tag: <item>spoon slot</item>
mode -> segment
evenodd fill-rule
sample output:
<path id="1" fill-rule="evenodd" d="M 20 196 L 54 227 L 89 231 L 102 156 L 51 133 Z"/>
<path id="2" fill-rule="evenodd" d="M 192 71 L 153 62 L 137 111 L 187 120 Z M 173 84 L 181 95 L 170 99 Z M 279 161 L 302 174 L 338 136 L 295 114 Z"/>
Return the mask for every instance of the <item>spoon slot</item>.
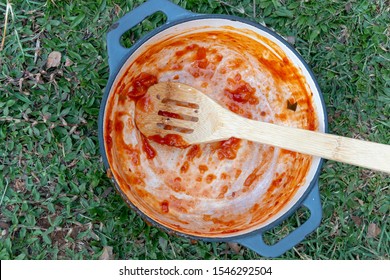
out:
<path id="1" fill-rule="evenodd" d="M 181 127 L 174 126 L 161 123 L 157 123 L 157 127 L 164 130 L 174 131 L 180 133 L 186 134 L 190 134 L 194 132 L 194 129 L 190 129 Z"/>
<path id="2" fill-rule="evenodd" d="M 159 116 L 164 116 L 164 117 L 177 119 L 189 121 L 194 122 L 196 122 L 200 119 L 197 117 L 191 116 L 184 114 L 175 113 L 168 111 L 159 110 L 158 113 Z"/>

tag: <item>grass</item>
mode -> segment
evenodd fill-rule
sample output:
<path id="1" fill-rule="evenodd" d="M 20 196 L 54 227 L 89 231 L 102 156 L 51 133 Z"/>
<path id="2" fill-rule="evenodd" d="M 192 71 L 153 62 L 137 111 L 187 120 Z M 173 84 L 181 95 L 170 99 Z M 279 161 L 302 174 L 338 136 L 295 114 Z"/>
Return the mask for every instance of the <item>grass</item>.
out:
<path id="1" fill-rule="evenodd" d="M 111 247 L 114 259 L 258 259 L 263 258 L 251 250 L 222 242 L 211 243 L 172 236 L 146 223 L 128 207 L 115 192 L 104 171 L 98 148 L 97 119 L 100 102 L 108 77 L 108 69 L 105 36 L 110 25 L 143 1 L 137 0 L 116 1 L 104 0 L 90 1 L 10 0 L 8 8 L 5 0 L 0 0 L 0 28 L 3 40 L 0 61 L 0 259 L 97 259 Z M 189 10 L 200 13 L 220 13 L 241 16 L 266 25 L 289 40 L 313 69 L 323 93 L 329 116 L 329 129 L 332 133 L 390 144 L 390 41 L 389 0 L 349 0 L 304 1 L 282 0 L 175 0 L 174 2 Z M 390 177 L 384 174 L 333 162 L 325 162 L 320 178 L 320 188 L 323 207 L 323 220 L 319 228 L 293 249 L 282 255 L 279 259 L 389 259 L 389 197 Z M 265 236 L 269 242 L 291 230 L 305 213 L 299 212 Z M 156 26 L 163 17 L 157 15 L 136 28 L 125 40 L 130 44 Z M 59 51 L 62 55 L 59 67 L 46 69 L 46 61 L 51 51 Z"/>

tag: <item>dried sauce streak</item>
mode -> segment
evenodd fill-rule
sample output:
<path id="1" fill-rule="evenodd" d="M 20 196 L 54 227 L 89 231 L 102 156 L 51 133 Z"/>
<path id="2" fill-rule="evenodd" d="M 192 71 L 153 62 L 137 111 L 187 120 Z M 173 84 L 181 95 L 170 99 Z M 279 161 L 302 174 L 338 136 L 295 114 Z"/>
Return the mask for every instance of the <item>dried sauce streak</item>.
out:
<path id="1" fill-rule="evenodd" d="M 134 146 L 130 144 L 128 145 L 124 145 L 121 147 L 129 157 L 129 158 L 133 164 L 133 165 L 138 166 L 140 165 L 140 155 L 139 150 L 133 147 Z"/>
<path id="2" fill-rule="evenodd" d="M 209 63 L 206 57 L 206 48 L 202 47 L 199 47 L 196 53 L 196 55 L 194 65 L 202 69 L 206 69 L 209 64 Z"/>
<path id="3" fill-rule="evenodd" d="M 175 53 L 176 57 L 179 58 L 190 52 L 191 52 L 197 48 L 200 47 L 196 44 L 193 44 L 186 46 L 184 49 L 180 50 Z"/>
<path id="4" fill-rule="evenodd" d="M 233 100 L 239 103 L 244 103 L 244 104 L 249 102 L 250 104 L 254 105 L 259 103 L 258 99 L 256 96 L 256 89 L 251 86 L 247 82 L 243 81 L 240 74 L 236 74 L 234 78 L 235 79 L 229 78 L 228 81 L 229 86 L 234 87 L 232 88 L 225 88 L 225 94 L 231 98 Z"/>
<path id="5" fill-rule="evenodd" d="M 206 176 L 206 182 L 209 184 L 217 178 L 217 176 L 213 174 L 210 174 Z"/>
<path id="6" fill-rule="evenodd" d="M 222 180 L 225 180 L 230 177 L 227 173 L 223 172 L 220 177 Z"/>
<path id="7" fill-rule="evenodd" d="M 187 153 L 187 159 L 192 162 L 195 157 L 199 158 L 202 154 L 202 150 L 201 150 L 199 145 L 192 145 L 188 152 Z"/>
<path id="8" fill-rule="evenodd" d="M 254 181 L 255 181 L 258 176 L 257 176 L 256 172 L 254 172 L 250 174 L 246 179 L 244 183 L 244 186 L 247 187 L 251 186 Z"/>
<path id="9" fill-rule="evenodd" d="M 165 117 L 179 119 L 183 120 L 184 119 L 180 114 L 164 111 L 160 111 L 159 114 L 160 116 L 164 116 Z"/>
<path id="10" fill-rule="evenodd" d="M 117 133 L 121 133 L 124 127 L 124 123 L 122 121 L 118 120 L 115 122 L 115 130 Z"/>
<path id="11" fill-rule="evenodd" d="M 111 136 L 112 128 L 113 124 L 112 126 L 113 121 L 111 120 L 107 120 L 105 130 L 106 130 L 105 137 L 105 143 L 108 151 L 111 151 L 107 154 L 110 155 L 111 153 L 112 148 L 113 144 L 113 141 Z"/>
<path id="12" fill-rule="evenodd" d="M 236 158 L 238 150 L 240 147 L 241 140 L 233 137 L 225 141 L 222 141 L 217 144 L 219 144 L 217 148 L 218 159 L 220 160 L 227 159 L 232 160 Z"/>
<path id="13" fill-rule="evenodd" d="M 137 110 L 140 110 L 146 113 L 149 112 L 153 111 L 154 105 L 149 95 L 144 95 L 137 100 L 136 105 Z"/>
<path id="14" fill-rule="evenodd" d="M 219 199 L 222 199 L 228 191 L 229 189 L 227 185 L 224 185 L 221 190 L 218 196 Z"/>
<path id="15" fill-rule="evenodd" d="M 188 161 L 185 161 L 181 167 L 180 171 L 181 173 L 185 173 L 187 172 L 189 168 L 189 164 Z"/>
<path id="16" fill-rule="evenodd" d="M 142 144 L 143 151 L 145 152 L 148 159 L 153 159 L 157 154 L 156 150 L 152 147 L 147 139 L 141 134 Z"/>
<path id="17" fill-rule="evenodd" d="M 169 211 L 169 202 L 166 200 L 164 200 L 161 204 L 161 211 L 164 213 L 168 213 Z"/>
<path id="18" fill-rule="evenodd" d="M 131 87 L 127 94 L 130 98 L 137 98 L 144 95 L 147 91 L 149 87 L 157 83 L 157 77 L 148 73 L 142 72 L 136 77 L 134 79 L 131 84 Z"/>

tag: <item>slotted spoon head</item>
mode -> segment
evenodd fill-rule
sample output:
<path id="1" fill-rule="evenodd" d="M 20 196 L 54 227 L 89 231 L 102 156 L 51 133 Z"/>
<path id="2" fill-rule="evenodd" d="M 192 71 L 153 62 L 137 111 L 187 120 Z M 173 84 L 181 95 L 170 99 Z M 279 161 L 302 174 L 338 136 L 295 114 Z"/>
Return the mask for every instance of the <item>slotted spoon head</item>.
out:
<path id="1" fill-rule="evenodd" d="M 219 115 L 220 110 L 226 110 L 219 105 L 200 91 L 185 84 L 169 82 L 163 82 L 151 86 L 143 97 L 137 101 L 135 121 L 138 128 L 142 133 L 146 137 L 153 140 L 162 140 L 171 141 L 168 145 L 175 146 L 185 146 L 197 143 L 204 143 L 216 140 L 213 136 L 221 125 Z"/>
<path id="2" fill-rule="evenodd" d="M 172 146 L 183 147 L 193 144 L 225 140 L 234 137 L 307 154 L 378 170 L 390 173 L 390 145 L 359 140 L 292 127 L 288 127 L 247 119 L 232 113 L 215 102 L 200 91 L 184 84 L 167 82 L 168 83 L 160 83 L 150 87 L 146 95 L 136 102 L 136 123 L 140 131 L 149 139 Z"/>

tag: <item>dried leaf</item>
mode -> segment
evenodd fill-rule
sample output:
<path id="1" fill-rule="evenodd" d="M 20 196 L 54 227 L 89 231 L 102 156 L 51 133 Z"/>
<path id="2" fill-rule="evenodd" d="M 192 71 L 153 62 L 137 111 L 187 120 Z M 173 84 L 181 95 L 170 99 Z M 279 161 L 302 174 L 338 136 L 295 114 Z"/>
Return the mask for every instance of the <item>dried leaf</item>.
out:
<path id="1" fill-rule="evenodd" d="M 357 198 L 356 197 L 356 201 L 360 204 L 358 205 L 363 206 L 364 204 L 365 203 L 361 200 Z"/>
<path id="2" fill-rule="evenodd" d="M 46 65 L 47 68 L 51 68 L 53 67 L 55 68 L 59 66 L 61 61 L 61 57 L 62 57 L 61 53 L 57 51 L 54 51 L 50 53 L 47 60 Z"/>
<path id="3" fill-rule="evenodd" d="M 374 238 L 378 236 L 381 232 L 381 229 L 374 223 L 370 223 L 368 227 L 367 236 L 369 238 Z"/>
<path id="4" fill-rule="evenodd" d="M 237 254 L 239 254 L 241 249 L 241 246 L 237 244 L 239 243 L 237 243 L 231 242 L 227 242 L 227 246 L 231 249 Z"/>
<path id="5" fill-rule="evenodd" d="M 161 247 L 162 251 L 166 251 L 167 250 L 168 242 L 165 238 L 161 237 L 159 237 L 159 241 L 160 249 Z"/>
<path id="6" fill-rule="evenodd" d="M 288 43 L 291 43 L 289 44 L 294 45 L 296 41 L 296 37 L 294 36 L 287 36 L 286 38 Z"/>
<path id="7" fill-rule="evenodd" d="M 104 246 L 103 249 L 102 255 L 98 258 L 101 260 L 112 260 L 113 258 L 113 248 L 110 246 Z"/>
<path id="8" fill-rule="evenodd" d="M 339 235 L 339 223 L 338 219 L 334 222 L 336 223 L 332 223 L 332 231 L 330 232 L 330 236 L 335 236 Z"/>
<path id="9" fill-rule="evenodd" d="M 360 227 L 362 223 L 362 219 L 360 217 L 356 216 L 351 216 L 352 221 L 354 222 L 357 227 Z"/>
<path id="10" fill-rule="evenodd" d="M 8 229 L 10 226 L 8 223 L 1 221 L 0 222 L 0 228 L 4 229 Z"/>
<path id="11" fill-rule="evenodd" d="M 71 60 L 67 57 L 66 57 L 64 66 L 67 67 L 71 66 L 72 64 L 73 66 L 73 61 Z"/>
<path id="12" fill-rule="evenodd" d="M 348 14 L 350 12 L 352 7 L 352 3 L 350 2 L 348 2 L 345 6 L 345 10 Z"/>
<path id="13" fill-rule="evenodd" d="M 342 28 L 340 32 L 340 36 L 338 38 L 340 42 L 344 44 L 344 43 L 348 42 L 349 36 L 350 38 L 350 33 L 347 27 L 346 26 L 342 26 Z"/>
<path id="14" fill-rule="evenodd" d="M 14 183 L 12 187 L 15 191 L 19 193 L 23 193 L 26 192 L 25 181 L 21 179 L 16 179 L 15 178 Z"/>
<path id="15" fill-rule="evenodd" d="M 287 109 L 291 110 L 295 112 L 297 108 L 297 104 L 298 106 L 297 102 L 293 103 L 295 102 L 290 102 L 290 100 L 287 100 Z"/>
<path id="16" fill-rule="evenodd" d="M 198 244 L 198 241 L 194 239 L 191 239 L 190 241 L 191 245 L 195 245 Z"/>
<path id="17" fill-rule="evenodd" d="M 100 241 L 100 237 L 95 233 L 93 233 L 95 232 L 91 230 L 90 234 L 93 239 L 97 241 Z"/>

